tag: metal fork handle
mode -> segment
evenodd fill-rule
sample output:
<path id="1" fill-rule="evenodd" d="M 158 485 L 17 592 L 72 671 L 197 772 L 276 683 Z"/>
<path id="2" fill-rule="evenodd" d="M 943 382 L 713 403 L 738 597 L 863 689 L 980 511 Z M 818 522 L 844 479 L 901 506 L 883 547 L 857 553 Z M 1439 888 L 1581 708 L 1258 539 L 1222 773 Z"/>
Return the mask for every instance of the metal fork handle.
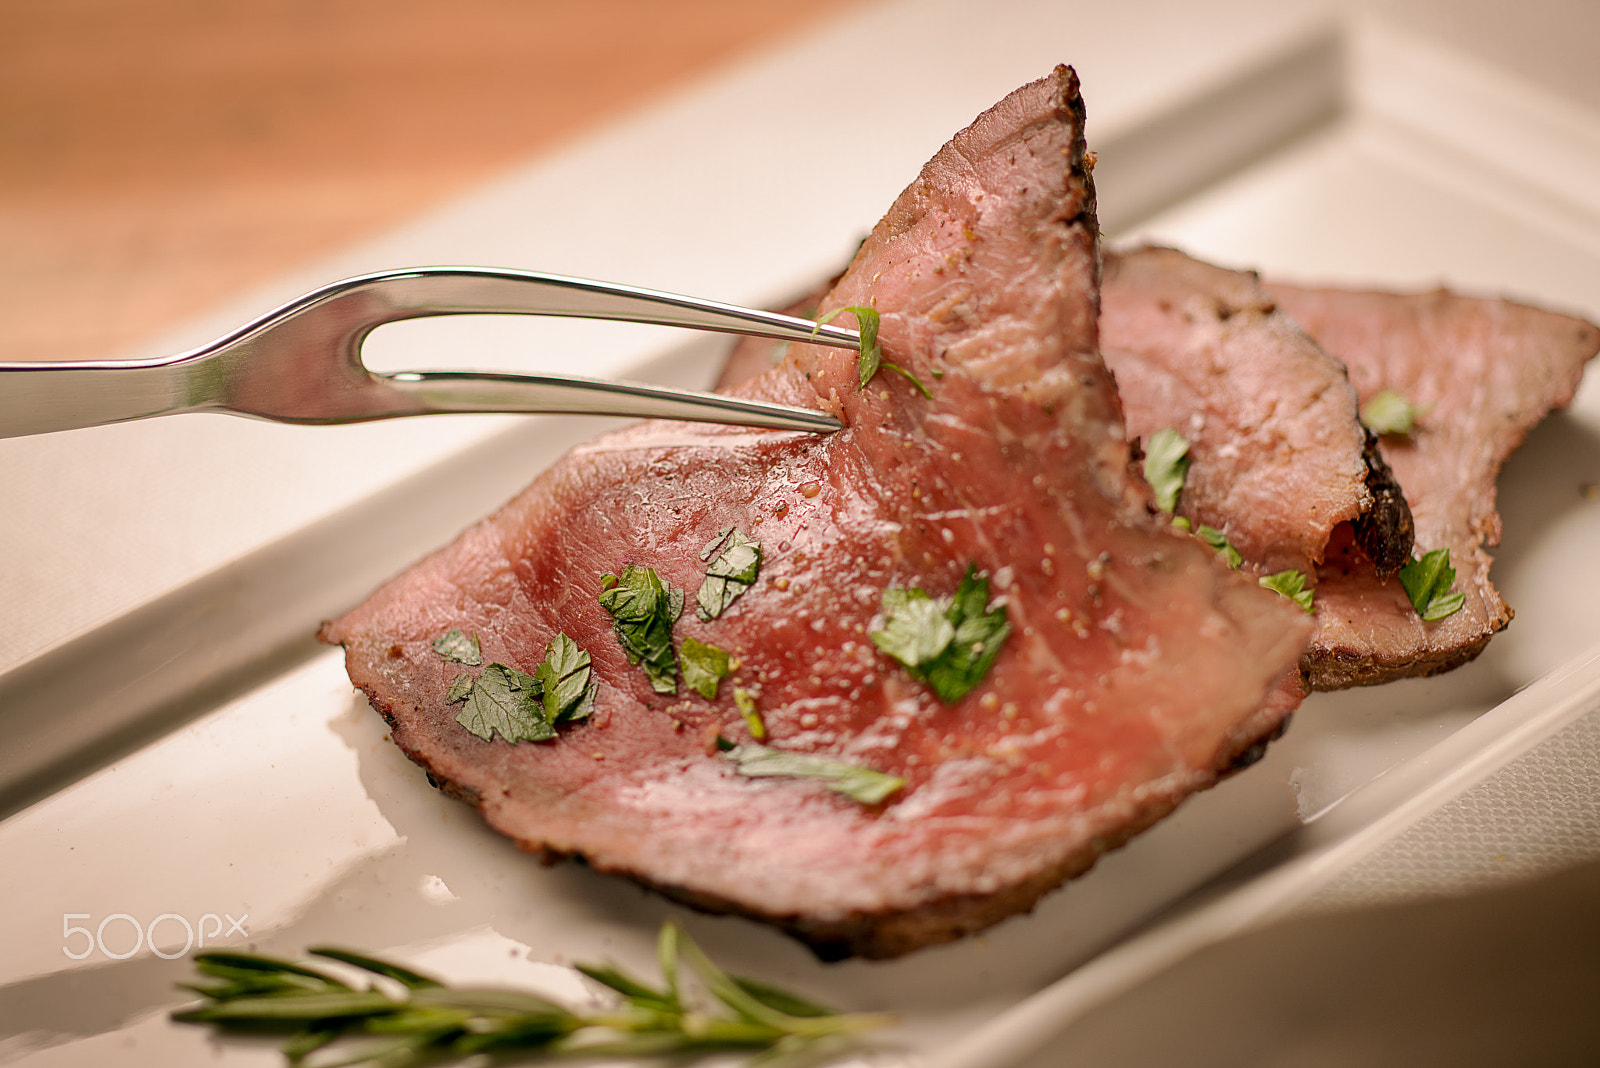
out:
<path id="1" fill-rule="evenodd" d="M 169 357 L 134 361 L 0 363 L 0 437 L 29 435 L 189 411 L 218 411 L 296 423 L 327 424 L 446 412 L 585 413 L 708 420 L 780 429 L 832 431 L 840 424 L 822 413 L 753 401 L 569 376 L 416 371 L 389 375 L 372 373 L 360 364 L 360 343 L 377 326 L 406 319 L 455 314 L 522 314 L 609 319 L 745 334 L 851 348 L 860 345 L 856 331 L 687 296 L 568 276 L 496 268 L 438 267 L 383 272 L 355 277 L 313 291 L 200 348 Z M 322 361 L 305 359 L 304 351 L 320 333 L 309 326 L 336 309 L 348 309 L 347 323 L 326 342 L 345 348 L 345 363 L 332 351 Z M 266 404 L 286 376 L 299 382 L 304 410 Z"/>

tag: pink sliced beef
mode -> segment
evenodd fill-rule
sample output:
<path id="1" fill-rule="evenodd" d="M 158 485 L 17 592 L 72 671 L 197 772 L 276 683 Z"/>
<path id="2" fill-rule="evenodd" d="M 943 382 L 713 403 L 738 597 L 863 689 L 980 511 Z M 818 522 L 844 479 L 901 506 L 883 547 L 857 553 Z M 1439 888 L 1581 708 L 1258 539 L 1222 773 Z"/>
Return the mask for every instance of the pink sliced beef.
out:
<path id="1" fill-rule="evenodd" d="M 1496 506 L 1496 478 L 1503 463 L 1542 417 L 1570 403 L 1587 362 L 1600 348 L 1600 328 L 1576 318 L 1504 300 L 1471 298 L 1444 291 L 1410 294 L 1301 288 L 1269 281 L 1268 293 L 1332 354 L 1345 362 L 1362 403 L 1386 388 L 1425 408 L 1408 436 L 1384 436 L 1380 447 L 1407 497 L 1415 522 L 1416 553 L 1447 547 L 1465 603 L 1460 612 L 1426 623 L 1415 612 L 1398 579 L 1378 578 L 1361 553 L 1345 548 L 1331 555 L 1319 573 L 1317 631 L 1305 662 L 1315 689 L 1334 689 L 1444 671 L 1476 656 L 1513 615 L 1490 581 L 1488 548 L 1499 542 L 1501 526 Z"/>
<path id="2" fill-rule="evenodd" d="M 800 345 L 738 392 L 835 411 L 847 428 L 826 438 L 656 422 L 621 431 L 574 451 L 501 510 L 325 628 L 323 638 L 344 645 L 350 676 L 392 725 L 394 739 L 442 788 L 478 806 L 488 822 L 532 852 L 580 858 L 697 906 L 759 918 L 799 936 L 824 956 L 892 956 L 978 930 L 1019 911 L 1251 755 L 1299 700 L 1293 672 L 1311 626 L 1305 612 L 1226 568 L 1207 546 L 1173 532 L 1132 470 L 1117 397 L 1096 345 L 1097 235 L 1076 75 L 1064 67 L 1000 102 L 937 154 L 875 229 L 824 307 L 877 306 L 886 358 L 927 385 L 931 399 L 887 368 L 859 389 L 855 353 Z M 729 525 L 760 542 L 764 556 L 758 581 L 719 618 L 680 617 L 673 632 L 727 649 L 740 665 L 713 702 L 684 690 L 663 697 L 625 656 L 597 599 L 601 574 L 640 564 L 693 596 L 703 570 L 700 548 Z M 599 690 L 594 714 L 546 742 L 484 742 L 458 724 L 448 691 L 461 667 L 432 652 L 430 642 L 451 627 L 479 636 L 484 658 L 531 672 L 558 631 L 591 653 Z M 970 565 L 987 575 L 1013 629 L 985 680 L 948 705 L 872 644 L 885 587 L 916 586 L 936 597 L 953 593 Z M 730 690 L 755 690 L 771 748 L 825 756 L 902 777 L 906 785 L 879 805 L 860 804 L 810 779 L 747 778 L 707 740 L 750 741 Z"/>
<path id="3" fill-rule="evenodd" d="M 1171 248 L 1147 247 L 1106 254 L 1102 297 L 1101 350 L 1118 383 L 1130 435 L 1144 442 L 1161 429 L 1174 429 L 1190 443 L 1190 466 L 1178 504 L 1178 515 L 1222 531 L 1255 571 L 1266 573 L 1295 568 L 1312 577 L 1339 525 L 1362 522 L 1363 542 L 1391 573 L 1409 556 L 1409 520 L 1400 495 L 1381 491 L 1382 471 L 1369 462 L 1355 394 L 1343 364 L 1323 351 L 1294 320 L 1276 308 L 1254 272 L 1231 270 L 1202 262 Z"/>

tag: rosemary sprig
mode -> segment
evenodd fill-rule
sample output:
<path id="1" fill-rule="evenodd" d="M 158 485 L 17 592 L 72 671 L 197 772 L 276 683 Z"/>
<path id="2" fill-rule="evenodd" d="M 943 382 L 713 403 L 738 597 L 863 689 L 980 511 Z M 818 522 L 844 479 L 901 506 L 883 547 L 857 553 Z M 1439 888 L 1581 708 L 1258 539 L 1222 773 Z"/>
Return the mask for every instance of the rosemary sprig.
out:
<path id="1" fill-rule="evenodd" d="M 882 1014 L 842 1014 L 756 981 L 731 976 L 711 962 L 675 923 L 667 922 L 658 937 L 659 984 L 641 981 L 614 965 L 576 965 L 577 970 L 616 996 L 613 1006 L 597 1011 L 577 1010 L 529 993 L 489 988 L 456 988 L 397 964 L 336 948 L 313 948 L 308 952 L 380 976 L 386 983 L 356 987 L 318 968 L 265 956 L 231 952 L 200 953 L 193 958 L 201 980 L 182 986 L 205 999 L 199 1006 L 173 1013 L 174 1020 L 248 1033 L 288 1033 L 282 1048 L 289 1065 L 306 1068 L 378 1063 L 386 1068 L 445 1063 L 474 1054 L 683 1058 L 739 1050 L 760 1054 L 764 1064 L 792 1055 L 814 1058 L 834 1043 L 892 1022 Z M 686 993 L 680 964 L 718 1004 L 708 1009 Z"/>

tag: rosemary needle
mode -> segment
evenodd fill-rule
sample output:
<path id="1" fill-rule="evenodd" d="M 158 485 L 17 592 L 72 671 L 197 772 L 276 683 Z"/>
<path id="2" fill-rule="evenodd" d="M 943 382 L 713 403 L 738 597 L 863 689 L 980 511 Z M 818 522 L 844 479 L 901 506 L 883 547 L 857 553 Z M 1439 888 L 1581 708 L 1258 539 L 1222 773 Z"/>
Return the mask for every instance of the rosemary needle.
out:
<path id="1" fill-rule="evenodd" d="M 882 1014 L 842 1014 L 756 981 L 730 976 L 717 966 L 671 921 L 662 927 L 658 940 L 659 984 L 639 980 L 613 965 L 576 965 L 578 971 L 616 995 L 615 1006 L 587 1013 L 532 994 L 492 988 L 457 988 L 398 964 L 342 949 L 318 947 L 308 952 L 381 977 L 387 984 L 356 987 L 316 967 L 254 954 L 230 952 L 201 953 L 192 958 L 201 979 L 183 987 L 202 996 L 202 1004 L 172 1014 L 175 1020 L 240 1032 L 287 1034 L 282 1049 L 290 1066 L 332 1068 L 336 1065 L 379 1064 L 388 1068 L 441 1063 L 479 1053 L 685 1058 L 703 1054 L 743 1050 L 760 1055 L 764 1065 L 792 1055 L 814 1058 L 825 1046 L 892 1022 Z M 683 964 L 718 1005 L 709 1009 L 687 996 L 679 971 Z"/>

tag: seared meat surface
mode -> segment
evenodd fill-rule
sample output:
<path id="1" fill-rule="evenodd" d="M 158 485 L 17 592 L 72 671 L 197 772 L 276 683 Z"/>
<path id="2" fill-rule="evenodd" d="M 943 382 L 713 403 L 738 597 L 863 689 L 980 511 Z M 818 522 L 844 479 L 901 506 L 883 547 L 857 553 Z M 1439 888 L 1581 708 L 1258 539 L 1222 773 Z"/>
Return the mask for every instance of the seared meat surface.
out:
<path id="1" fill-rule="evenodd" d="M 1320 571 L 1317 593 L 1318 628 L 1305 662 L 1314 688 L 1333 689 L 1443 671 L 1474 658 L 1513 615 L 1490 581 L 1488 548 L 1499 542 L 1501 526 L 1496 506 L 1496 478 L 1503 463 L 1542 417 L 1570 403 L 1586 363 L 1600 347 L 1600 329 L 1582 320 L 1508 301 L 1465 297 L 1445 291 L 1409 294 L 1302 288 L 1268 281 L 1266 290 L 1330 352 L 1345 362 L 1363 404 L 1383 389 L 1394 390 L 1422 409 L 1410 434 L 1384 436 L 1380 446 L 1409 502 L 1414 517 L 1416 553 L 1447 547 L 1457 574 L 1455 588 L 1467 595 L 1462 609 L 1442 620 L 1423 622 L 1397 579 L 1378 578 L 1363 554 L 1346 547 L 1330 556 Z"/>
<path id="2" fill-rule="evenodd" d="M 1097 235 L 1076 75 L 1064 67 L 997 104 L 938 153 L 880 222 L 823 308 L 876 306 L 886 358 L 929 391 L 887 368 L 861 388 L 855 353 L 796 344 L 779 365 L 737 388 L 747 395 L 834 410 L 846 429 L 828 438 L 651 422 L 596 440 L 558 463 L 511 503 L 323 629 L 324 639 L 344 645 L 350 675 L 392 725 L 392 738 L 438 782 L 531 852 L 580 858 L 703 908 L 735 912 L 780 925 L 826 956 L 890 956 L 973 932 L 1019 911 L 1251 755 L 1299 699 L 1292 675 L 1311 625 L 1299 607 L 1229 570 L 1207 546 L 1173 531 L 1132 469 L 1117 396 L 1097 349 Z M 704 569 L 701 548 L 730 526 L 762 546 L 756 582 L 717 618 L 679 617 L 672 634 L 725 648 L 739 664 L 713 701 L 687 690 L 662 695 L 624 653 L 598 597 L 602 574 L 645 565 L 693 599 Z M 430 647 L 450 628 L 478 636 L 483 658 L 532 673 L 559 632 L 593 656 L 595 710 L 547 742 L 483 741 L 460 724 L 451 688 L 464 669 Z M 955 593 L 970 567 L 986 576 L 1011 628 L 986 678 L 949 704 L 873 645 L 888 587 L 917 587 L 938 598 Z M 905 784 L 881 803 L 854 801 L 817 780 L 747 777 L 713 740 L 751 741 L 730 690 L 755 693 L 769 746 L 893 774 Z"/>

